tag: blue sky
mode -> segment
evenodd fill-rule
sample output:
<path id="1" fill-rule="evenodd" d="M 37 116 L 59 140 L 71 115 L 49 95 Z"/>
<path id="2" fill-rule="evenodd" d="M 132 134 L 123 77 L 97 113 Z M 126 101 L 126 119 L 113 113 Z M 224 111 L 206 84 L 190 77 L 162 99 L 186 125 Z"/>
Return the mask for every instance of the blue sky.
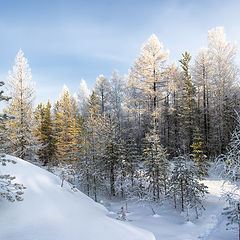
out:
<path id="1" fill-rule="evenodd" d="M 14 58 L 20 48 L 23 50 L 32 70 L 33 79 L 36 83 L 36 103 L 40 101 L 46 102 L 48 98 L 53 101 L 57 99 L 65 83 L 73 94 L 79 86 L 81 79 L 85 79 L 90 89 L 92 88 L 98 75 L 103 74 L 109 77 L 114 69 L 118 69 L 121 75 L 126 74 L 129 67 L 133 64 L 135 57 L 139 54 L 142 43 L 146 41 L 151 34 L 155 33 L 166 49 L 170 49 L 170 62 L 176 61 L 181 57 L 181 53 L 187 50 L 194 56 L 200 47 L 207 45 L 207 31 L 217 26 L 224 26 L 228 40 L 240 42 L 240 1 L 235 0 L 171 0 L 167 1 L 141 0 L 113 0 L 109 1 L 91 0 L 80 1 L 68 0 L 29 1 L 21 0 L 0 0 L 0 80 L 5 80 L 8 72 L 14 64 Z"/>

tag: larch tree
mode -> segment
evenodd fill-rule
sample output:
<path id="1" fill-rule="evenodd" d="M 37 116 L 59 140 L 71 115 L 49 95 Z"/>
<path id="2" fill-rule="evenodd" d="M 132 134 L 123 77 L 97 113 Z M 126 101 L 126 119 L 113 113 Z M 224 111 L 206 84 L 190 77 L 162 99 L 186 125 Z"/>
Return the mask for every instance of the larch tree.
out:
<path id="1" fill-rule="evenodd" d="M 56 144 L 56 154 L 58 161 L 62 163 L 74 160 L 76 159 L 72 159 L 77 148 L 77 134 L 76 115 L 76 106 L 73 100 L 71 99 L 68 88 L 64 86 L 59 100 L 56 103 L 54 107 L 54 118 L 53 122 L 54 130 L 54 136 Z"/>
<path id="2" fill-rule="evenodd" d="M 35 120 L 33 112 L 34 90 L 34 83 L 31 81 L 32 77 L 30 68 L 27 60 L 24 56 L 24 52 L 20 49 L 15 59 L 15 64 L 12 71 L 9 71 L 8 81 L 8 85 L 9 95 L 11 98 L 11 100 L 7 107 L 6 112 L 11 115 L 15 116 L 15 119 L 10 121 L 6 122 L 7 133 L 10 139 L 8 146 L 8 152 L 16 156 L 24 159 L 33 161 L 38 158 L 37 154 L 39 149 L 41 146 L 38 137 L 34 136 L 34 129 L 36 128 L 37 124 Z"/>
<path id="3" fill-rule="evenodd" d="M 166 62 L 168 58 L 168 51 L 163 51 L 163 45 L 154 34 L 143 44 L 140 56 L 138 56 L 133 67 L 129 70 L 129 74 L 127 80 L 127 86 L 135 91 L 130 94 L 127 98 L 127 110 L 130 111 L 137 112 L 138 114 L 140 129 L 144 129 L 146 131 L 152 128 L 151 124 L 157 124 L 159 116 L 161 105 L 161 101 L 163 100 L 165 92 L 166 82 L 164 71 L 166 67 Z"/>
<path id="4" fill-rule="evenodd" d="M 196 56 L 193 68 L 193 80 L 197 88 L 197 105 L 200 112 L 199 113 L 199 122 L 198 124 L 203 133 L 204 147 L 209 156 L 209 154 L 211 149 L 210 144 L 211 127 L 210 123 L 211 113 L 210 114 L 211 108 L 211 63 L 209 58 L 208 49 L 204 48 L 202 48 L 198 53 L 198 55 Z"/>
<path id="5" fill-rule="evenodd" d="M 105 76 L 101 74 L 96 80 L 96 84 L 94 87 L 94 91 L 96 98 L 97 96 L 99 106 L 99 110 L 102 115 L 109 113 L 109 107 L 110 89 L 110 85 L 109 81 Z"/>
<path id="6" fill-rule="evenodd" d="M 238 105 L 239 99 L 239 94 L 236 93 L 239 88 L 237 82 L 238 73 L 238 69 L 235 62 L 237 52 L 237 48 L 236 43 L 232 43 L 227 41 L 223 26 L 218 28 L 211 29 L 208 33 L 208 39 L 209 43 L 208 48 L 209 59 L 211 66 L 211 75 L 210 75 L 212 87 L 212 95 L 211 102 L 213 111 L 212 112 L 213 116 L 211 119 L 211 124 L 214 128 L 212 130 L 212 151 L 215 151 L 215 154 L 218 154 L 224 151 L 231 137 L 231 133 L 234 129 L 236 122 L 234 118 L 234 111 L 239 109 Z"/>

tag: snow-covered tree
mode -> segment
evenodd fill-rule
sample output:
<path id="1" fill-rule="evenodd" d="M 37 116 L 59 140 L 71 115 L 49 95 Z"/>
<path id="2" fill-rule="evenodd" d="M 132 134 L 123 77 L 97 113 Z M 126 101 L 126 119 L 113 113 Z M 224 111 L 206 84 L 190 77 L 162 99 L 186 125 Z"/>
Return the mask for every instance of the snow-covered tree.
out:
<path id="1" fill-rule="evenodd" d="M 211 113 L 210 114 L 211 108 L 211 66 L 210 57 L 208 53 L 208 49 L 206 48 L 202 48 L 198 53 L 198 54 L 195 59 L 193 69 L 193 80 L 196 86 L 197 90 L 197 105 L 199 110 L 198 119 L 198 124 L 203 133 L 204 146 L 208 155 L 209 155 L 211 148 L 210 144 L 211 132 L 211 127 L 210 123 Z"/>
<path id="2" fill-rule="evenodd" d="M 80 84 L 78 92 L 73 95 L 73 97 L 76 103 L 78 110 L 83 117 L 85 117 L 87 113 L 88 104 L 90 96 L 90 90 L 89 90 L 86 82 L 83 78 L 80 83 Z"/>
<path id="3" fill-rule="evenodd" d="M 198 170 L 194 164 L 190 160 L 189 156 L 181 156 L 174 158 L 174 168 L 171 175 L 170 184 L 169 195 L 173 198 L 175 209 L 179 204 L 182 212 L 186 212 L 189 220 L 189 210 L 192 209 L 195 211 L 197 219 L 198 218 L 200 211 L 204 209 L 202 201 L 204 197 L 207 193 L 207 188 L 204 184 L 199 182 L 199 177 Z"/>
<path id="4" fill-rule="evenodd" d="M 25 188 L 22 184 L 17 183 L 12 181 L 16 178 L 15 177 L 8 174 L 1 174 L 1 170 L 0 173 L 0 198 L 3 199 L 3 198 L 8 200 L 9 201 L 13 202 L 15 201 L 19 201 L 23 200 L 22 195 Z M 9 163 L 16 164 L 15 160 L 10 159 L 5 155 L 4 150 L 2 138 L 2 133 L 1 131 L 0 140 L 0 164 L 1 168 L 5 166 Z M 0 124 L 3 124 L 3 122 L 9 120 L 13 119 L 13 117 L 8 115 L 5 113 L 1 113 L 0 116 Z M 1 89 L 0 94 L 0 101 L 8 101 L 9 97 L 3 95 L 3 91 Z M 4 82 L 0 81 L 0 87 L 4 86 Z"/>
<path id="5" fill-rule="evenodd" d="M 88 114 L 86 119 L 83 124 L 83 131 L 81 139 L 83 139 L 79 145 L 78 155 L 79 159 L 79 170 L 80 174 L 81 184 L 90 197 L 92 191 L 95 202 L 97 200 L 98 193 L 104 182 L 104 174 L 106 173 L 105 166 L 103 159 L 104 151 L 106 146 L 105 143 L 105 134 L 103 130 L 103 125 L 104 119 L 103 119 L 99 109 L 98 100 L 94 92 L 93 92 L 91 96 L 89 101 L 89 105 Z"/>
<path id="6" fill-rule="evenodd" d="M 161 102 L 164 98 L 166 83 L 165 74 L 166 63 L 168 56 L 168 51 L 163 51 L 163 45 L 159 41 L 157 37 L 153 34 L 143 45 L 142 47 L 140 56 L 138 56 L 133 67 L 130 68 L 127 80 L 127 87 L 130 88 L 129 92 L 126 96 L 126 108 L 128 112 L 132 112 L 136 115 L 136 119 L 139 125 L 138 127 L 146 131 L 151 123 L 155 124 L 158 120 L 161 106 Z M 154 118 L 154 121 L 151 120 Z"/>
<path id="7" fill-rule="evenodd" d="M 228 206 L 223 209 L 223 215 L 226 215 L 228 220 L 227 224 L 227 230 L 232 229 L 238 229 L 238 239 L 240 240 L 240 207 L 239 196 L 235 196 L 234 193 L 228 193 L 226 196 L 226 201 L 228 202 Z"/>
<path id="8" fill-rule="evenodd" d="M 7 121 L 6 124 L 7 131 L 6 133 L 8 137 L 7 150 L 10 153 L 16 156 L 24 159 L 33 161 L 38 158 L 37 154 L 39 149 L 41 146 L 37 138 L 34 134 L 34 130 L 37 126 L 37 123 L 34 117 L 33 112 L 34 90 L 34 83 L 31 81 L 32 77 L 30 68 L 22 50 L 19 51 L 15 59 L 15 65 L 12 71 L 9 71 L 8 81 L 8 85 L 9 95 L 11 98 L 11 100 L 7 107 L 6 112 L 11 115 L 15 116 L 15 120 Z"/>
<path id="9" fill-rule="evenodd" d="M 94 92 L 98 100 L 99 108 L 100 113 L 104 115 L 105 114 L 109 113 L 109 109 L 110 91 L 110 84 L 108 79 L 102 74 L 95 80 L 97 81 L 95 86 L 94 88 Z"/>
<path id="10" fill-rule="evenodd" d="M 147 134 L 144 148 L 143 152 L 144 166 L 145 176 L 147 180 L 148 184 L 149 194 L 150 192 L 153 196 L 153 200 L 160 200 L 160 195 L 162 194 L 166 195 L 167 191 L 167 185 L 169 174 L 169 162 L 167 158 L 167 153 L 166 151 L 160 143 L 160 140 L 155 130 L 150 133 L 151 134 Z"/>
<path id="11" fill-rule="evenodd" d="M 218 154 L 224 151 L 231 137 L 231 133 L 236 125 L 235 119 L 233 118 L 235 110 L 238 110 L 239 94 L 235 91 L 239 92 L 239 88 L 237 82 L 238 73 L 238 69 L 235 62 L 236 61 L 237 49 L 236 43 L 232 43 L 227 41 L 223 26 L 218 28 L 211 29 L 208 33 L 208 38 L 209 42 L 208 49 L 209 60 L 211 65 L 211 71 L 210 75 L 211 81 L 211 93 L 212 97 L 211 102 L 213 115 L 211 124 L 213 128 L 212 131 L 212 145 L 214 145 L 212 151 Z"/>

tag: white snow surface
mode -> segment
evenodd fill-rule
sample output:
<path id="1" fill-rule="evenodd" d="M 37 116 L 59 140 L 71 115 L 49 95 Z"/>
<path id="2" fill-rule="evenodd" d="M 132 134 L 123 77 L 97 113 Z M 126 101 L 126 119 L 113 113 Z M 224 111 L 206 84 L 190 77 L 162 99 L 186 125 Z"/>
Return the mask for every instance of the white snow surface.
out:
<path id="1" fill-rule="evenodd" d="M 15 202 L 13 203 L 5 201 L 0 201 L 0 240 L 155 240 L 154 235 L 149 231 L 133 226 L 129 223 L 122 222 L 107 216 L 109 214 L 106 208 L 95 202 L 84 194 L 79 191 L 73 192 L 70 185 L 66 182 L 61 188 L 61 181 L 58 177 L 47 171 L 18 158 L 7 156 L 11 159 L 16 160 L 16 164 L 9 164 L 5 167 L 1 167 L 1 174 L 10 174 L 16 176 L 16 182 L 24 184 L 27 188 L 23 196 L 24 200 L 21 202 Z"/>
<path id="2" fill-rule="evenodd" d="M 238 234 L 236 230 L 226 230 L 226 225 L 227 221 L 226 216 L 222 215 L 222 211 L 226 204 L 225 200 L 221 198 L 223 191 L 231 191 L 233 186 L 229 183 L 223 184 L 225 181 L 214 178 L 202 181 L 208 186 L 209 193 L 204 201 L 204 205 L 206 209 L 202 214 L 199 219 L 192 218 L 191 220 L 187 222 L 185 217 L 173 208 L 173 205 L 166 203 L 161 206 L 157 205 L 151 205 L 156 213 L 154 215 L 148 204 L 144 206 L 132 202 L 128 202 L 128 208 L 127 219 L 132 225 L 146 229 L 152 232 L 157 240 L 231 240 L 238 240 Z M 108 202 L 106 199 L 105 205 L 109 210 L 109 216 L 116 218 L 121 207 L 125 207 L 125 202 Z"/>

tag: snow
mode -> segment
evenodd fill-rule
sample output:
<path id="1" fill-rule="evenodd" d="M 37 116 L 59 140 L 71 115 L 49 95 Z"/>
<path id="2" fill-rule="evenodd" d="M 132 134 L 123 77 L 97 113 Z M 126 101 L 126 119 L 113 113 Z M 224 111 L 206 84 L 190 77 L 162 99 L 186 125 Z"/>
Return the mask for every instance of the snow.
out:
<path id="1" fill-rule="evenodd" d="M 108 211 L 100 204 L 96 203 L 81 192 L 73 192 L 70 186 L 66 181 L 61 189 L 61 180 L 56 176 L 47 171 L 20 159 L 8 156 L 15 160 L 18 164 L 9 164 L 5 167 L 1 167 L 1 173 L 8 173 L 15 176 L 18 183 L 23 183 L 27 188 L 24 194 L 24 201 L 11 203 L 6 201 L 0 202 L 0 240 L 80 240 L 78 239 L 89 240 L 151 240 L 155 239 L 154 235 L 148 231 L 133 226 L 129 223 L 125 223 L 108 217 Z"/>
<path id="2" fill-rule="evenodd" d="M 232 185 L 227 183 L 223 185 L 224 181 L 222 180 L 211 179 L 203 181 L 208 187 L 209 194 L 205 200 L 204 203 L 206 210 L 199 219 L 191 219 L 191 221 L 186 221 L 186 217 L 178 212 L 170 205 L 165 204 L 161 206 L 152 206 L 156 212 L 154 215 L 152 211 L 148 205 L 143 206 L 130 201 L 128 204 L 128 211 L 127 218 L 128 222 L 135 226 L 151 231 L 155 236 L 157 240 L 200 240 L 198 239 L 207 240 L 232 240 L 237 239 L 237 233 L 231 230 L 226 230 L 226 216 L 222 215 L 222 211 L 226 203 L 221 197 L 223 191 L 228 191 L 232 189 Z M 121 206 L 125 206 L 125 202 L 107 202 L 104 204 L 111 212 L 109 216 L 116 218 L 118 212 Z"/>
<path id="3" fill-rule="evenodd" d="M 237 239 L 237 232 L 232 230 L 226 230 L 226 216 L 222 215 L 222 210 L 226 203 L 221 197 L 223 191 L 228 191 L 232 189 L 232 185 L 222 180 L 211 178 L 202 182 L 208 186 L 209 193 L 204 203 L 206 210 L 199 219 L 191 219 L 187 222 L 184 215 L 174 209 L 171 204 L 155 205 L 152 206 L 155 212 L 147 205 L 143 206 L 142 204 L 133 202 L 127 202 L 128 210 L 126 213 L 127 222 L 123 222 L 115 219 L 118 217 L 120 208 L 126 206 L 125 202 L 117 201 L 101 200 L 101 204 L 96 203 L 81 192 L 73 192 L 69 184 L 66 181 L 61 189 L 61 180 L 56 176 L 45 170 L 31 164 L 20 159 L 10 157 L 18 162 L 16 165 L 10 164 L 0 169 L 4 173 L 9 173 L 16 176 L 17 182 L 22 183 L 27 187 L 24 194 L 24 201 L 12 203 L 5 201 L 0 202 L 0 240 L 77 240 L 81 239 L 86 240 L 162 240 L 222 240 Z"/>

